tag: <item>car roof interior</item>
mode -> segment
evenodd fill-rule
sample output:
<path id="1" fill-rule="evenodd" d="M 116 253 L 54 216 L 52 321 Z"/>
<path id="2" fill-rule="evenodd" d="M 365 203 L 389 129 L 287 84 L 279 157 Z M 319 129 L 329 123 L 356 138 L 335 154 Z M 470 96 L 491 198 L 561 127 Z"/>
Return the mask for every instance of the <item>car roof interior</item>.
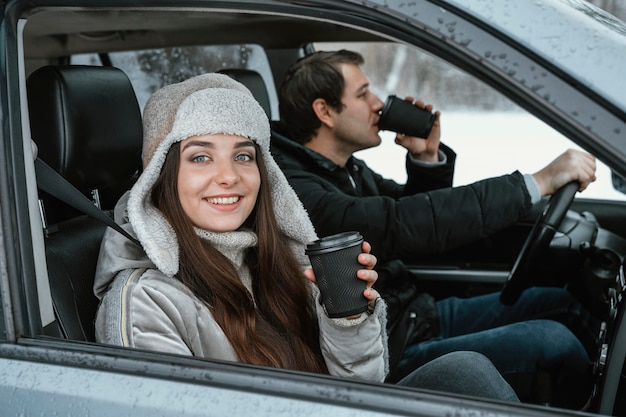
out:
<path id="1" fill-rule="evenodd" d="M 372 42 L 389 40 L 371 32 L 317 16 L 290 15 L 269 11 L 265 12 L 235 11 L 230 9 L 170 8 L 149 9 L 132 7 L 89 9 L 52 7 L 35 9 L 24 17 L 28 20 L 23 29 L 25 70 L 27 76 L 41 66 L 67 62 L 67 58 L 75 54 L 115 52 L 186 46 L 256 44 L 263 47 L 272 68 L 275 85 L 279 84 L 289 65 L 299 57 L 304 47 L 312 42 Z"/>
<path id="2" fill-rule="evenodd" d="M 101 52 L 169 47 L 168 46 L 248 43 L 252 40 L 267 49 L 293 48 L 315 40 L 320 42 L 337 40 L 346 41 L 373 41 L 382 39 L 372 33 L 320 19 L 306 19 L 270 13 L 246 13 L 227 11 L 178 10 L 174 13 L 166 10 L 118 9 L 110 10 L 73 10 L 51 9 L 34 13 L 30 16 L 24 30 L 25 58 L 30 59 L 46 59 L 97 50 Z"/>

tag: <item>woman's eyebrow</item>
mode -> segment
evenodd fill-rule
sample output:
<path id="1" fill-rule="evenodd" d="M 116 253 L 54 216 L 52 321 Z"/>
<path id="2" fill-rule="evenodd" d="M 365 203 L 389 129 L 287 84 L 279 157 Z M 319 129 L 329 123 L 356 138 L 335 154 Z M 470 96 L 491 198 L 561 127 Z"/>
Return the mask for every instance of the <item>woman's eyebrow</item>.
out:
<path id="1" fill-rule="evenodd" d="M 203 147 L 214 149 L 216 146 L 214 142 L 207 141 L 201 140 L 193 140 L 183 145 L 182 151 L 194 146 Z M 254 142 L 250 140 L 242 140 L 234 144 L 234 148 L 239 149 L 237 148 L 254 147 Z"/>
<path id="2" fill-rule="evenodd" d="M 183 146 L 183 151 L 191 147 L 195 146 L 211 148 L 215 148 L 215 144 L 212 142 L 198 140 L 194 140 L 187 143 Z"/>
<path id="3" fill-rule="evenodd" d="M 236 142 L 234 147 L 237 148 L 250 147 L 254 147 L 254 142 L 250 140 L 246 140 L 238 142 Z"/>

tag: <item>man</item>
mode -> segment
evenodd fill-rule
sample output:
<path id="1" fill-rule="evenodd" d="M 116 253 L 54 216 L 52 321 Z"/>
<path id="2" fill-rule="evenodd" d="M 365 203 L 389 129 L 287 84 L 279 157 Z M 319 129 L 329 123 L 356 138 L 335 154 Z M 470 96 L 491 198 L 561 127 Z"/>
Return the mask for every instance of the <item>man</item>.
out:
<path id="1" fill-rule="evenodd" d="M 533 204 L 571 181 L 579 180 L 581 192 L 595 177 L 595 158 L 585 153 L 570 149 L 534 175 L 512 174 L 480 181 L 465 187 L 451 188 L 455 153 L 440 142 L 440 114 L 436 111 L 434 125 L 427 139 L 397 135 L 395 143 L 407 149 L 406 163 L 408 179 L 404 186 L 383 178 L 353 156 L 354 152 L 380 145 L 378 121 L 383 102 L 369 90 L 369 81 L 360 67 L 364 59 L 357 53 L 343 50 L 335 52 L 318 52 L 301 59 L 288 71 L 279 92 L 281 120 L 272 140 L 272 152 L 310 215 L 319 236 L 352 230 L 360 231 L 372 245 L 372 251 L 381 261 L 390 263 L 415 256 L 445 251 L 477 240 L 514 224 L 530 210 Z M 416 367 L 442 354 L 456 350 L 474 350 L 485 354 L 517 391 L 522 400 L 541 401 L 533 391 L 537 390 L 537 378 L 544 371 L 574 381 L 588 370 L 589 357 L 581 343 L 569 329 L 556 321 L 585 323 L 590 318 L 569 293 L 561 288 L 532 288 L 524 292 L 516 304 L 507 308 L 499 303 L 498 293 L 464 299 L 452 298 L 437 301 L 438 329 L 430 338 L 410 344 L 403 352 L 396 376 L 401 377 Z M 590 327 L 583 332 L 591 339 L 595 338 L 597 328 Z M 432 106 L 417 100 L 414 104 L 432 111 Z M 397 284 L 392 276 L 387 284 L 391 288 Z M 559 404 L 575 407 L 579 404 Z"/>

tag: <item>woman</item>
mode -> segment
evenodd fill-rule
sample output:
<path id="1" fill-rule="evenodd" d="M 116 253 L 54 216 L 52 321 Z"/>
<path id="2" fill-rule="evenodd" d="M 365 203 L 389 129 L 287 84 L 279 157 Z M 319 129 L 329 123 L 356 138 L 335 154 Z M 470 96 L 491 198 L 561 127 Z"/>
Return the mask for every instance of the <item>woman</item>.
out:
<path id="1" fill-rule="evenodd" d="M 368 312 L 350 318 L 330 319 L 320 304 L 314 275 L 304 254 L 305 245 L 317 238 L 306 212 L 269 153 L 270 128 L 265 113 L 246 88 L 223 74 L 206 74 L 161 89 L 151 97 L 144 112 L 144 170 L 134 187 L 117 204 L 116 219 L 142 243 L 140 248 L 114 231 L 107 231 L 101 249 L 94 290 L 101 302 L 96 321 L 96 339 L 103 343 L 377 381 L 383 382 L 387 373 L 386 306 L 374 289 L 376 259 L 365 242 L 358 260 L 363 266 L 357 276 L 367 282 L 363 295 L 371 305 Z M 470 352 L 446 355 L 410 374 L 401 384 L 516 401 L 515 394 L 485 358 Z M 455 376 L 439 382 L 443 373 Z"/>

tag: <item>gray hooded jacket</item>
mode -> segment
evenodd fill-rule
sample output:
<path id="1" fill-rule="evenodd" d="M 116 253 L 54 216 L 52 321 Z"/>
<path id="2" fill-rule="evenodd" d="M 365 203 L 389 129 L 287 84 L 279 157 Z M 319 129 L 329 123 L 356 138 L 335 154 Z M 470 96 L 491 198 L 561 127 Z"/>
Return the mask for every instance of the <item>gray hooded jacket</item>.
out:
<path id="1" fill-rule="evenodd" d="M 229 361 L 238 360 L 228 339 L 213 317 L 210 309 L 174 276 L 178 271 L 178 243 L 172 228 L 164 217 L 151 203 L 150 192 L 159 174 L 171 144 L 195 135 L 219 133 L 235 134 L 251 138 L 258 143 L 267 166 L 275 213 L 281 230 L 289 239 L 292 250 L 304 270 L 309 264 L 304 252 L 306 243 L 316 239 L 313 227 L 299 200 L 269 153 L 269 124 L 264 112 L 245 87 L 226 76 L 218 74 L 206 74 L 159 90 L 149 101 L 144 112 L 144 170 L 134 187 L 119 200 L 114 219 L 141 242 L 141 248 L 114 230 L 108 228 L 102 243 L 93 291 L 101 301 L 96 320 L 96 339 L 100 343 Z M 388 372 L 385 304 L 379 299 L 372 315 L 365 313 L 356 320 L 329 319 L 320 303 L 317 287 L 311 283 L 311 301 L 315 306 L 320 332 L 320 346 L 330 374 L 382 382 Z M 243 254 L 246 249 L 257 244 L 257 236 L 250 230 L 241 230 L 225 233 L 215 233 L 197 229 L 198 236 L 209 241 L 233 262 L 245 287 L 251 290 L 250 275 L 243 261 Z"/>

